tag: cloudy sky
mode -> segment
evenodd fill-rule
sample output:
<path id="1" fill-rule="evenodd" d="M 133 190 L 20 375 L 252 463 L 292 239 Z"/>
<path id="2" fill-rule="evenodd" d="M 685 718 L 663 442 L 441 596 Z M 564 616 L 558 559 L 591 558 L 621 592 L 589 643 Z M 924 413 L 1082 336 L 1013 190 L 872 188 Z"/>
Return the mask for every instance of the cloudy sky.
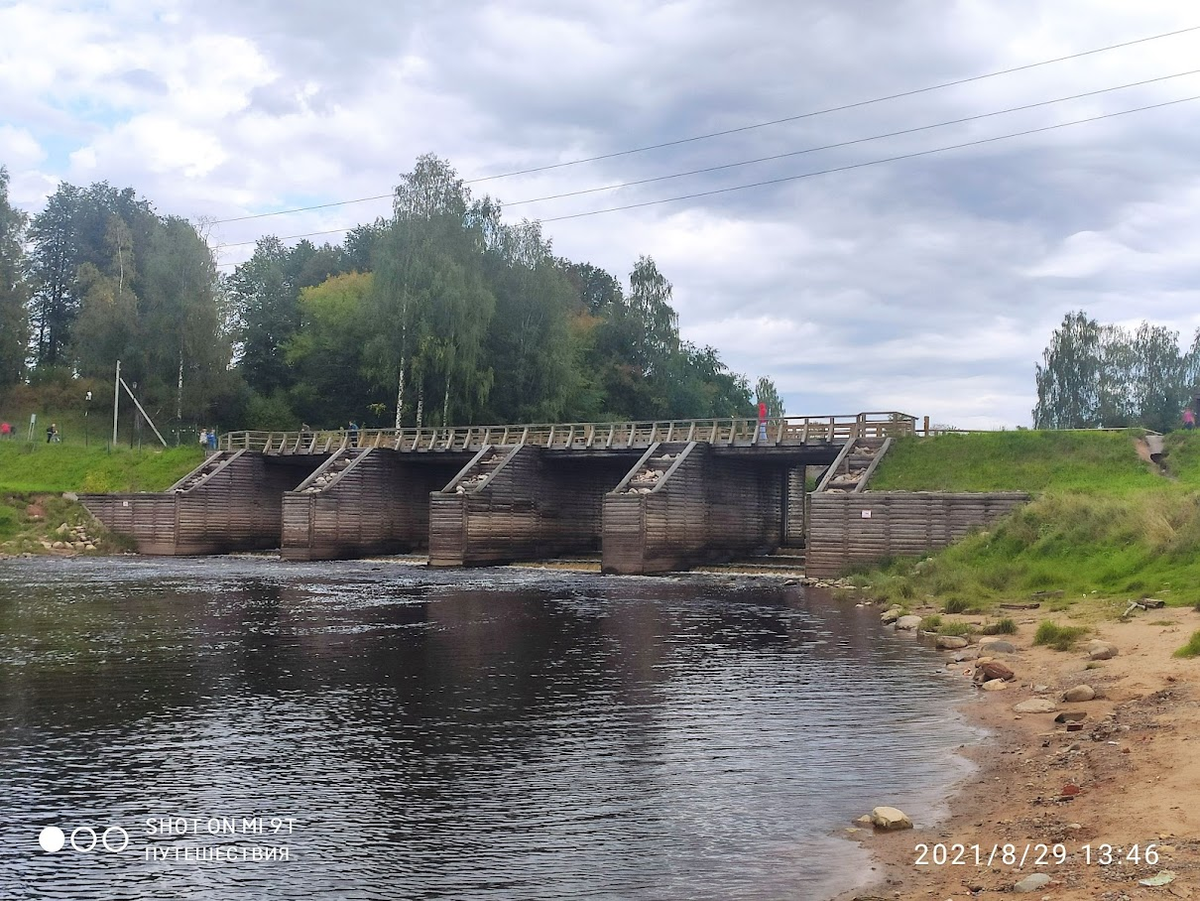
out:
<path id="1" fill-rule="evenodd" d="M 1034 367 L 1062 315 L 1078 308 L 1105 322 L 1169 324 L 1190 341 L 1200 313 L 1200 99 L 1113 117 L 1118 112 L 1199 96 L 1200 29 L 934 90 L 921 89 L 1200 25 L 1200 14 L 1179 0 L 580 0 L 342 0 L 111 0 L 0 0 L 0 161 L 10 169 L 12 202 L 35 213 L 60 180 L 132 186 L 163 212 L 203 222 L 226 272 L 265 234 L 340 241 L 342 229 L 389 213 L 389 190 L 422 152 L 447 158 L 473 188 L 501 199 L 508 219 L 542 219 L 558 254 L 599 265 L 624 279 L 639 254 L 652 255 L 673 286 L 684 338 L 715 346 L 735 371 L 773 378 L 793 415 L 899 409 L 959 428 L 1028 425 L 1034 400 Z M 381 199 L 237 221 L 237 217 L 377 196 Z M 1004 136 L 1100 116 L 1110 117 L 1015 137 Z M 1036 108 L 941 125 L 1031 104 Z"/>

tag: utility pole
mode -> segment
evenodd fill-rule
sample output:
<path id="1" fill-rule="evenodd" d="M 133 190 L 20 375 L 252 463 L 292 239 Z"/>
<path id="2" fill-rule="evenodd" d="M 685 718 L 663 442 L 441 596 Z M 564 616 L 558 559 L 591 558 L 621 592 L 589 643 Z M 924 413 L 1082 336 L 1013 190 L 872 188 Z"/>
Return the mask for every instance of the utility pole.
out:
<path id="1" fill-rule="evenodd" d="M 114 449 L 117 444 L 117 435 L 118 419 L 119 401 L 121 380 L 120 373 L 121 362 L 117 359 L 116 366 L 116 375 L 114 383 L 114 400 L 113 419 L 112 446 Z"/>

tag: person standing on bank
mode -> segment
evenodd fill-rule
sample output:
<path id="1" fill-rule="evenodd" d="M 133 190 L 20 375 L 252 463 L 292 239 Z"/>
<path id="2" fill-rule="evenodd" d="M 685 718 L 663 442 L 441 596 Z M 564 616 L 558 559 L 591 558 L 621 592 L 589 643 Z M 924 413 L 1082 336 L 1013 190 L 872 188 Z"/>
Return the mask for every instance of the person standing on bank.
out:
<path id="1" fill-rule="evenodd" d="M 348 427 L 349 443 L 351 447 L 358 447 L 359 439 L 359 427 L 355 420 L 351 420 Z"/>
<path id="2" fill-rule="evenodd" d="M 1183 426 L 1185 430 L 1193 430 L 1196 425 L 1196 417 L 1193 410 L 1190 406 L 1183 409 L 1182 417 Z"/>

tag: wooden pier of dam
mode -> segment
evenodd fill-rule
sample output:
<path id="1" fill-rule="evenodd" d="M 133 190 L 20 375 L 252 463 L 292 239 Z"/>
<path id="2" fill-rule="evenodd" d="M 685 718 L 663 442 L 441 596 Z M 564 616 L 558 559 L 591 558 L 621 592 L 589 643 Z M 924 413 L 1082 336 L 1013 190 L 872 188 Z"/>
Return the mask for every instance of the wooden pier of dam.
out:
<path id="1" fill-rule="evenodd" d="M 661 573 L 805 546 L 827 568 L 835 567 L 835 556 L 811 543 L 818 534 L 848 560 L 857 557 L 848 531 L 811 523 L 812 497 L 858 496 L 893 438 L 914 433 L 912 416 L 891 412 L 778 418 L 761 425 L 756 419 L 452 427 L 391 430 L 225 433 L 216 452 L 167 491 L 155 494 L 81 495 L 80 500 L 110 531 L 131 537 L 142 554 L 197 555 L 277 548 L 286 560 L 320 560 L 427 551 L 431 566 L 470 566 L 532 561 L 600 552 L 602 571 L 621 574 Z M 960 524 L 986 521 L 1012 503 L 975 503 Z M 819 478 L 816 495 L 805 491 L 809 473 Z M 951 530 L 923 531 L 935 543 Z M 922 538 L 915 532 L 899 544 L 915 547 Z M 866 553 L 880 543 L 868 532 Z"/>

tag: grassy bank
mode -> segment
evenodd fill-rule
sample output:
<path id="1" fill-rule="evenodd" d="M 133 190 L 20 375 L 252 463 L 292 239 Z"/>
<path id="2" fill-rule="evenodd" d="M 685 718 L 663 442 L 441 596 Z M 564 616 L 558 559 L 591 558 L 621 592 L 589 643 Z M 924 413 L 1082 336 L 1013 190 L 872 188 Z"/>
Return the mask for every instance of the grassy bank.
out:
<path id="1" fill-rule="evenodd" d="M 62 498 L 64 492 L 88 492 L 159 491 L 168 487 L 203 460 L 203 451 L 197 446 L 152 450 L 108 449 L 65 444 L 27 443 L 11 440 L 0 442 L 0 553 L 40 552 L 64 537 L 59 530 L 64 525 L 72 529 L 89 523 L 89 517 L 81 507 Z M 100 551 L 120 547 L 91 523 L 89 527 Z"/>
<path id="2" fill-rule="evenodd" d="M 1048 606 L 1067 606 L 1083 597 L 1102 598 L 1122 607 L 1127 600 L 1155 596 L 1175 605 L 1200 603 L 1200 435 L 1179 433 L 1166 436 L 1168 477 L 1137 457 L 1134 433 L 1013 432 L 901 440 L 881 465 L 871 489 L 972 491 L 1025 490 L 1036 499 L 993 526 L 924 561 L 898 560 L 854 578 L 874 596 L 903 603 L 927 598 L 954 607 L 989 607 L 1000 601 L 1023 599 L 1037 593 L 1051 593 Z"/>
<path id="3" fill-rule="evenodd" d="M 131 450 L 123 447 L 108 450 L 103 447 L 10 441 L 0 443 L 0 493 L 30 493 L 158 491 L 168 487 L 193 468 L 203 459 L 203 449 L 189 445 L 177 448 Z"/>

